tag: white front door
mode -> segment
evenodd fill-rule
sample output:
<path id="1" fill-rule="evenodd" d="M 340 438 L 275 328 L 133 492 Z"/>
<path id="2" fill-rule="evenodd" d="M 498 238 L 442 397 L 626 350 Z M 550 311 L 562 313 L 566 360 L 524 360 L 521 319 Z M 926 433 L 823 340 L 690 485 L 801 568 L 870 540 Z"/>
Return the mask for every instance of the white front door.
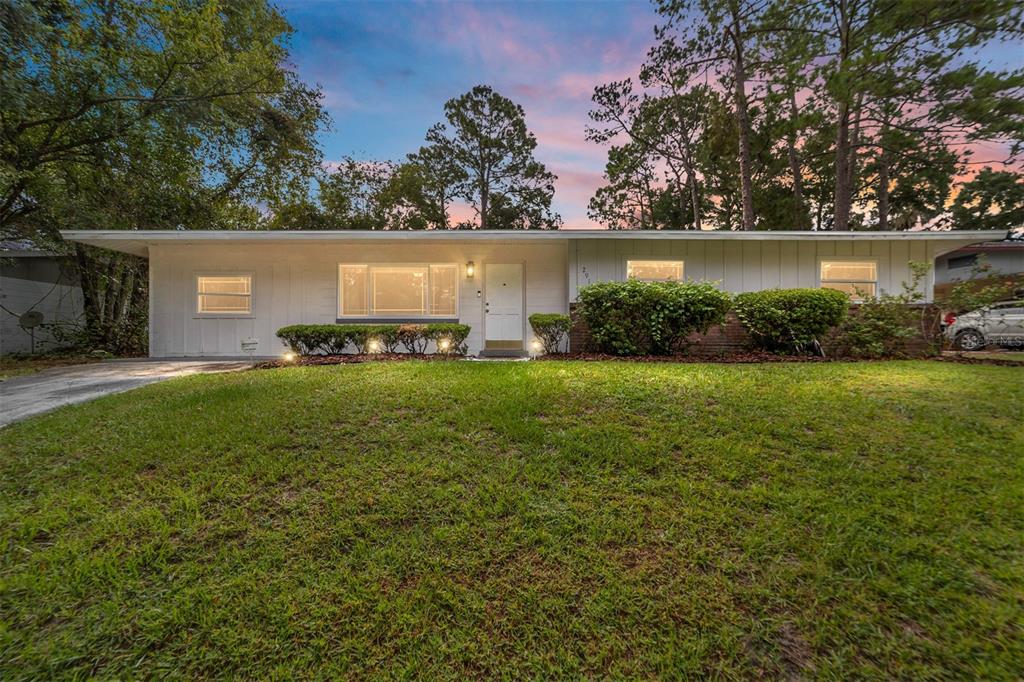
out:
<path id="1" fill-rule="evenodd" d="M 491 345 L 521 348 L 523 339 L 523 264 L 485 264 L 485 343 L 497 342 Z"/>

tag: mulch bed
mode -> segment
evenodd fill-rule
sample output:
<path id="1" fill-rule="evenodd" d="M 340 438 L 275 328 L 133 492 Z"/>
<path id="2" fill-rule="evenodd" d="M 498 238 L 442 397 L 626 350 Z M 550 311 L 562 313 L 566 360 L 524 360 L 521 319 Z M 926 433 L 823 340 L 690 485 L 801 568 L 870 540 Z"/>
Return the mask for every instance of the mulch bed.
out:
<path id="1" fill-rule="evenodd" d="M 428 361 L 447 361 L 460 360 L 464 356 L 450 355 L 403 353 L 374 353 L 370 354 L 317 355 L 311 356 L 300 356 L 292 361 L 279 360 L 265 361 L 254 365 L 254 369 L 266 369 L 293 366 L 310 366 L 348 364 L 358 364 L 370 362 L 423 360 Z"/>
<path id="2" fill-rule="evenodd" d="M 602 361 L 693 364 L 711 363 L 724 364 L 789 363 L 858 362 L 872 362 L 865 358 L 843 357 L 792 356 L 761 352 L 752 352 L 724 355 L 707 356 L 689 355 L 651 356 L 618 356 L 609 354 L 582 353 L 562 353 L 539 356 L 534 360 L 543 361 L 558 361 L 567 360 L 587 362 Z M 464 356 L 449 356 L 430 354 L 392 353 L 322 355 L 299 357 L 290 362 L 283 360 L 264 361 L 255 365 L 254 369 L 267 369 L 294 366 L 309 366 L 353 364 L 372 362 L 396 362 L 416 360 L 431 361 L 460 361 Z M 1024 361 L 978 358 L 959 356 L 935 356 L 924 359 L 965 364 L 1007 366 L 1024 366 Z"/>
<path id="3" fill-rule="evenodd" d="M 789 356 L 763 352 L 752 352 L 723 355 L 688 355 L 684 354 L 661 356 L 652 355 L 634 356 L 620 356 L 608 354 L 584 352 L 568 353 L 553 354 L 537 357 L 540 360 L 612 361 L 666 363 L 712 363 L 735 364 L 777 362 L 831 362 L 839 360 L 855 360 L 851 358 L 838 358 L 811 356 Z"/>
<path id="4" fill-rule="evenodd" d="M 1024 367 L 1024 361 L 994 358 L 980 358 L 952 355 L 954 356 L 939 356 L 932 359 L 942 361 L 963 364 L 984 365 L 1007 366 Z"/>

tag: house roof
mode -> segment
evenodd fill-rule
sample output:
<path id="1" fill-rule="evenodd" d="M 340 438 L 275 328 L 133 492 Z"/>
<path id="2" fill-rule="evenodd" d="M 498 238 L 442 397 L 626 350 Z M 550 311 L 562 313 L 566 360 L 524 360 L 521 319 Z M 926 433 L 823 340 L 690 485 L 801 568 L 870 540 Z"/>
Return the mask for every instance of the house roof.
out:
<path id="1" fill-rule="evenodd" d="M 565 229 L 561 230 L 485 230 L 371 231 L 356 230 L 302 231 L 131 230 L 72 230 L 60 231 L 64 239 L 146 257 L 150 246 L 164 244 L 197 244 L 217 243 L 237 245 L 305 242 L 312 243 L 378 241 L 435 241 L 460 242 L 489 241 L 504 242 L 632 239 L 636 240 L 737 241 L 787 241 L 791 240 L 830 241 L 905 241 L 932 240 L 958 243 L 965 245 L 1005 235 L 995 231 L 889 231 L 883 232 L 853 231 L 694 231 L 580 230 Z"/>

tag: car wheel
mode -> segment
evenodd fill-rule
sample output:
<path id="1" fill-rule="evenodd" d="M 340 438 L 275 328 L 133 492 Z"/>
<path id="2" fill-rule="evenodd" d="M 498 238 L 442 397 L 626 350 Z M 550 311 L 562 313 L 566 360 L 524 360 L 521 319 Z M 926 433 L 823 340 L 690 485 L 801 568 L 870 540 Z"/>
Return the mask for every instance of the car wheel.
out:
<path id="1" fill-rule="evenodd" d="M 974 351 L 982 349 L 986 345 L 984 337 L 981 333 L 975 330 L 967 330 L 957 335 L 956 340 L 956 345 L 958 349 L 965 351 Z"/>

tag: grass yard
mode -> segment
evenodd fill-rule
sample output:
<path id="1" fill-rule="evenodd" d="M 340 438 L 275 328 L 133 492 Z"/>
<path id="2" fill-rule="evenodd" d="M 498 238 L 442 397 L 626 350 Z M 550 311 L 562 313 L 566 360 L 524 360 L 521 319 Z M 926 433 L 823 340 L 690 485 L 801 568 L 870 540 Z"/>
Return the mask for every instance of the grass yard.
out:
<path id="1" fill-rule="evenodd" d="M 271 370 L 182 378 L 61 411 L 0 431 L 0 678 L 80 677 L 237 676 L 250 678 L 404 676 L 430 678 L 627 676 L 1017 678 L 1024 667 L 1024 369 L 928 362 L 725 365 L 406 362 Z"/>

